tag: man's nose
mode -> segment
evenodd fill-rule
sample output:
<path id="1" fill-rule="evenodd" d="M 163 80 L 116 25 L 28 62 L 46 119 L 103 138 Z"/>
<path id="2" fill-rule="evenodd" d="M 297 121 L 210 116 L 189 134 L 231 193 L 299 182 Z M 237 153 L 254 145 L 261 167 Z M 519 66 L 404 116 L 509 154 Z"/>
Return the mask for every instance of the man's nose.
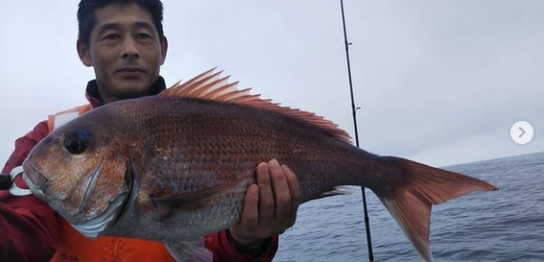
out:
<path id="1" fill-rule="evenodd" d="M 136 45 L 136 42 L 132 39 L 128 39 L 124 41 L 124 42 L 122 54 L 121 54 L 123 58 L 139 58 L 139 55 L 140 57 L 139 51 Z"/>

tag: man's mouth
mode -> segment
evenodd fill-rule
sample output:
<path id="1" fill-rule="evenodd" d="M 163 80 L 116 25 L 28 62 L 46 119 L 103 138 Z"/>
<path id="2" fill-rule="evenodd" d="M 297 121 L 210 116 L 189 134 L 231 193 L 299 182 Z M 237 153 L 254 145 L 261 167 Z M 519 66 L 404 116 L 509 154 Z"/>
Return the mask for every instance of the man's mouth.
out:
<path id="1" fill-rule="evenodd" d="M 138 78 L 142 76 L 145 72 L 144 70 L 139 68 L 133 67 L 124 67 L 126 68 L 122 68 L 116 71 L 118 73 L 123 77 L 130 78 Z"/>

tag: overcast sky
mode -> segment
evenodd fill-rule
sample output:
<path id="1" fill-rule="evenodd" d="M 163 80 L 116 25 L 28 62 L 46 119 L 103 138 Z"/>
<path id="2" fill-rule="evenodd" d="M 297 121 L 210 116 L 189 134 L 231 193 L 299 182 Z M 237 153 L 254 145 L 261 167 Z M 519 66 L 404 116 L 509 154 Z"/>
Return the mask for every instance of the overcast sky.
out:
<path id="1" fill-rule="evenodd" d="M 375 1 L 345 0 L 345 4 L 352 69 L 358 114 L 360 140 L 362 148 L 378 154 L 400 156 L 439 166 L 544 151 L 544 1 L 471 1 Z M 161 71 L 169 86 L 181 79 L 186 80 L 208 69 L 216 66 L 241 81 L 241 87 L 254 87 L 254 91 L 285 105 L 318 113 L 353 134 L 343 35 L 339 0 L 260 1 L 165 1 L 164 29 L 170 43 L 166 62 Z M 69 0 L 37 1 L 2 0 L 0 4 L 0 65 L 2 100 L 0 107 L 1 134 L 0 139 L 0 162 L 4 163 L 13 149 L 13 142 L 51 114 L 85 103 L 84 90 L 87 81 L 94 78 L 93 69 L 82 66 L 75 49 L 77 33 L 77 1 Z M 530 122 L 536 131 L 533 141 L 525 145 L 515 144 L 510 137 L 510 126 L 520 119 Z"/>

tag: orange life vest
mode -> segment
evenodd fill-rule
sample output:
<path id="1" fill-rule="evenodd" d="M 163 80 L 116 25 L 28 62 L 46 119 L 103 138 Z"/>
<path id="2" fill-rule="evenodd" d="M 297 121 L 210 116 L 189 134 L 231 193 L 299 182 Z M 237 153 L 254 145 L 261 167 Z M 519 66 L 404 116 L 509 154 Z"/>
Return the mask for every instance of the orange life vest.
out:
<path id="1" fill-rule="evenodd" d="M 150 261 L 167 262 L 176 262 L 174 260 L 161 242 L 127 238 L 111 237 L 100 237 L 94 240 L 85 237 L 76 230 L 65 220 L 59 216 L 61 235 L 57 245 L 57 250 L 51 262 L 132 262 L 146 262 Z M 84 105 L 49 116 L 48 125 L 50 133 L 57 128 L 93 108 L 89 105 Z"/>

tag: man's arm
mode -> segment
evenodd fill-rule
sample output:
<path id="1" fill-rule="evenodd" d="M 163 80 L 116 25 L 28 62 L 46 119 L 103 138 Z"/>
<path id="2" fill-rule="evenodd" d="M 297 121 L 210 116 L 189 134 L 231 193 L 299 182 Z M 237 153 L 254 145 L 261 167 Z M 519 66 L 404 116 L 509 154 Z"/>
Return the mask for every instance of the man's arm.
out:
<path id="1" fill-rule="evenodd" d="M 7 191 L 0 191 L 0 260 L 8 262 L 14 261 L 21 262 L 29 261 L 36 262 L 49 261 L 55 252 L 56 242 L 60 233 L 58 224 L 55 213 L 46 203 L 38 199 L 34 195 L 22 196 L 13 196 Z M 14 168 L 21 165 L 33 147 L 48 134 L 47 122 L 41 122 L 33 130 L 23 137 L 19 138 L 15 144 L 15 149 L 2 171 L 2 173 L 8 173 Z M 20 188 L 27 188 L 19 175 L 15 181 Z"/>

